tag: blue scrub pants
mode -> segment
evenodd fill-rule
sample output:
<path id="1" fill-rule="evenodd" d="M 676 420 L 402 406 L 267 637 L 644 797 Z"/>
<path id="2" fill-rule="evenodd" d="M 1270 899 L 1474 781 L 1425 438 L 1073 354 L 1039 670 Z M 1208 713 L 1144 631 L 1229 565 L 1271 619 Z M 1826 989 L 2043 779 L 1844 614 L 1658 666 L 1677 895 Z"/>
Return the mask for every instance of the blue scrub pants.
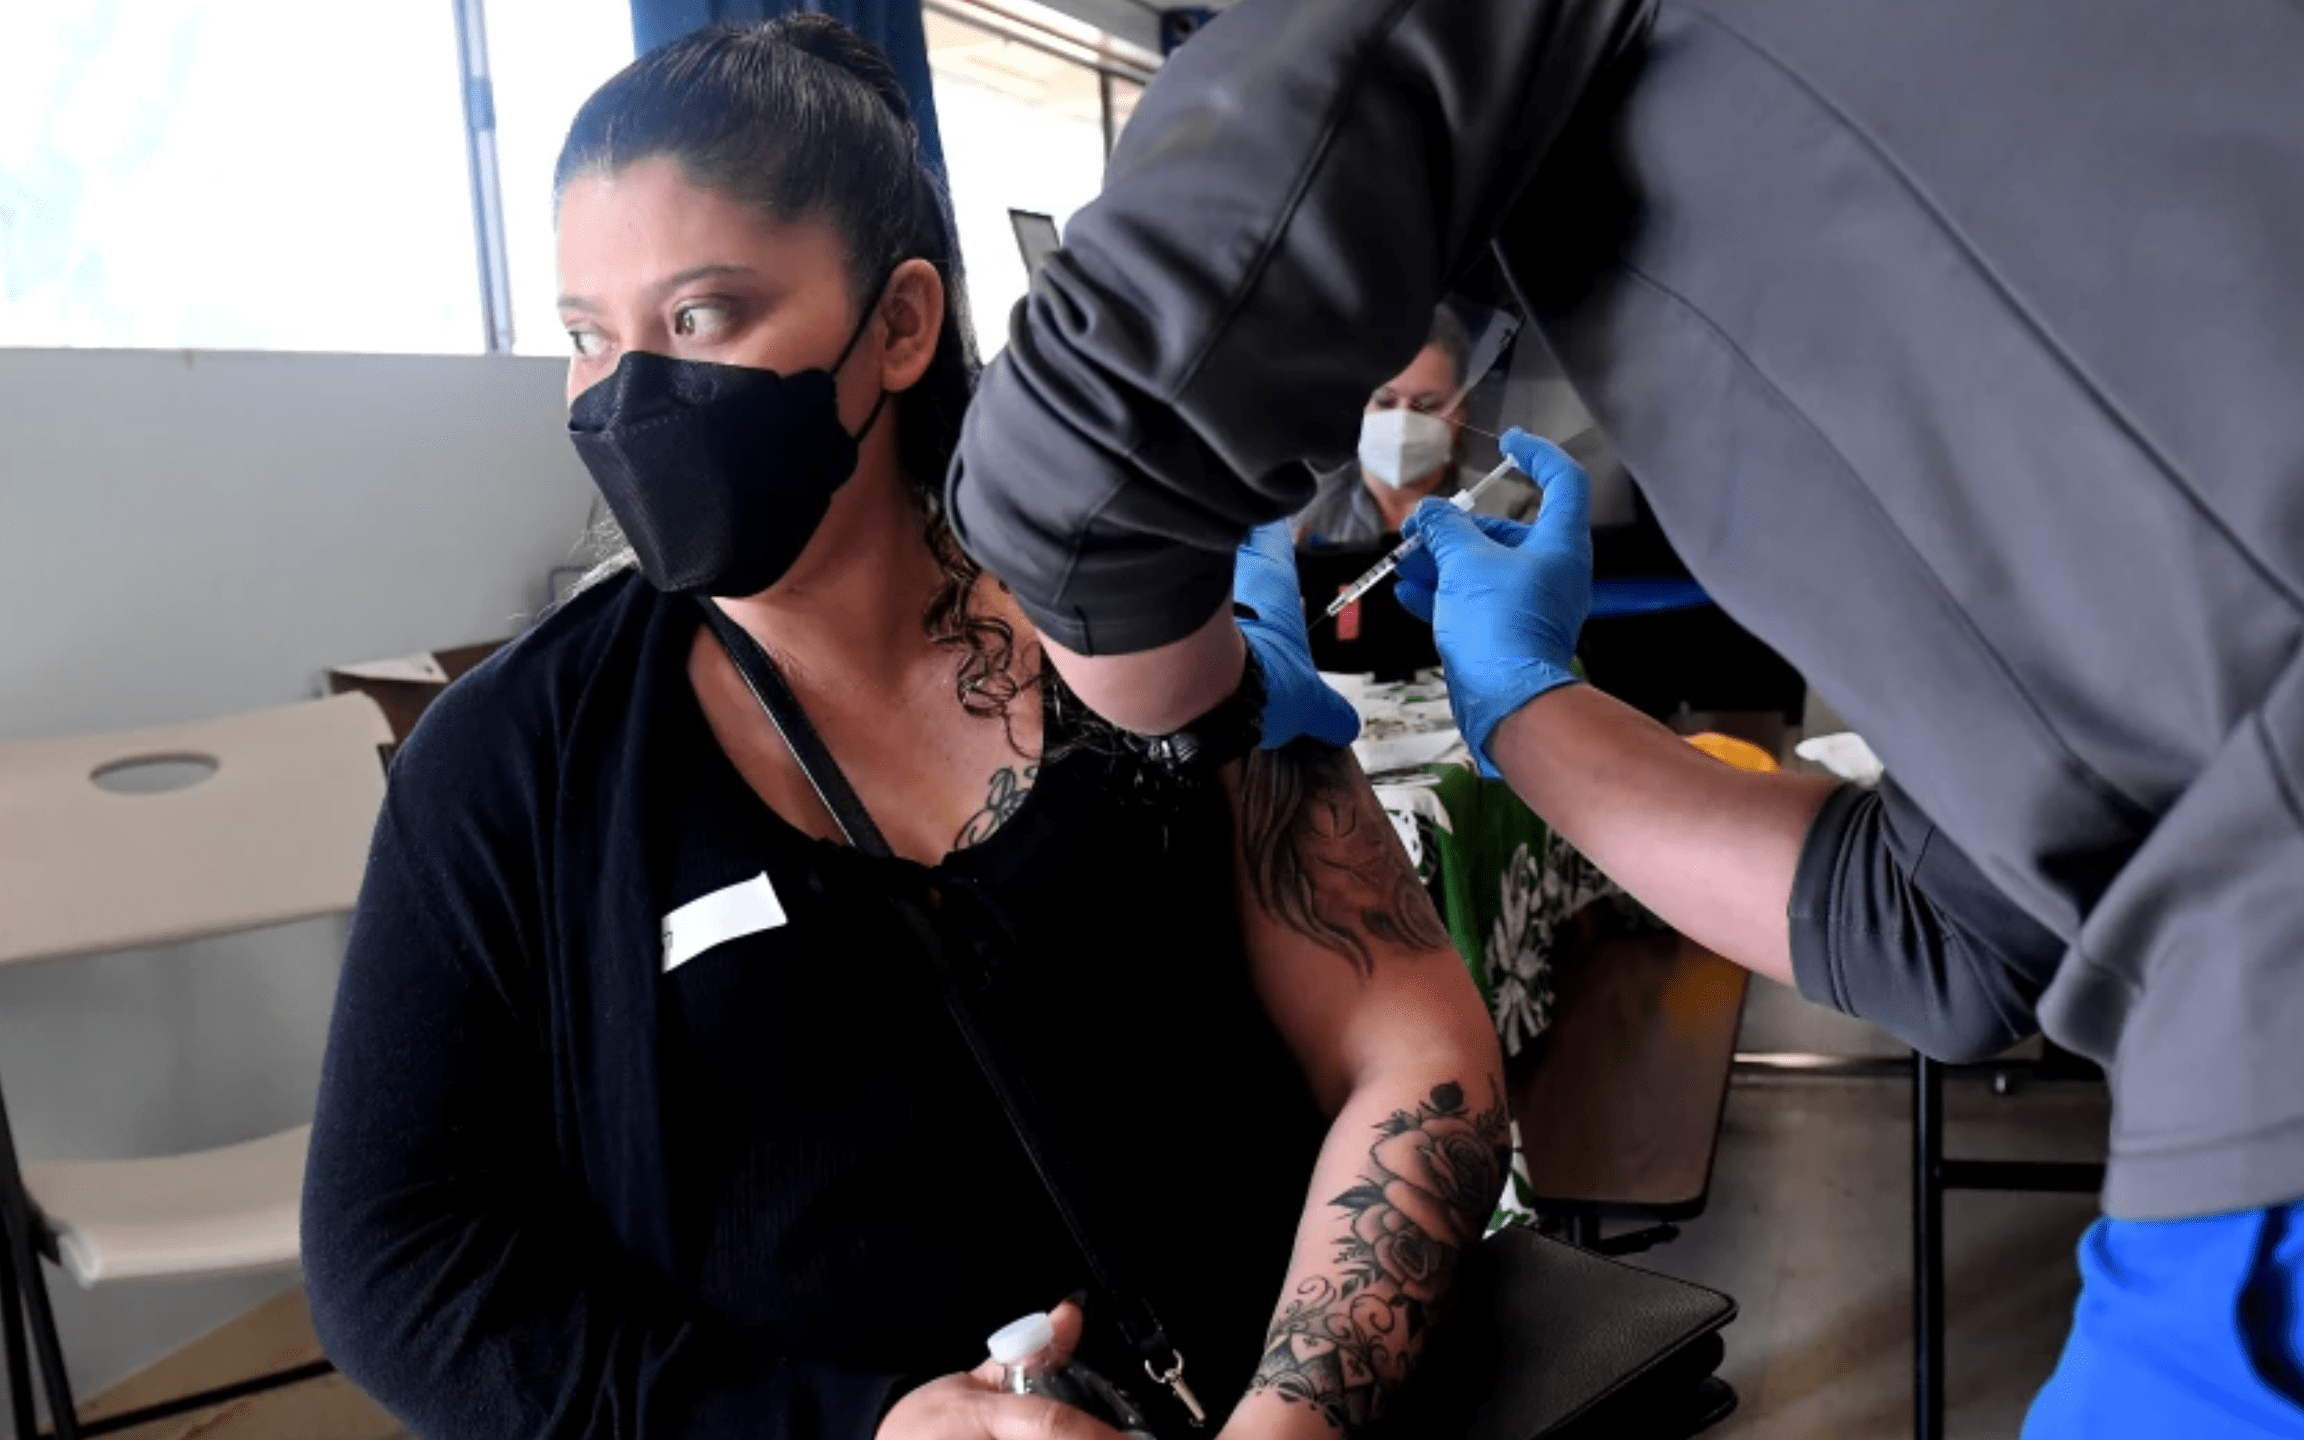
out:
<path id="1" fill-rule="evenodd" d="M 2024 1440 L 2160 1440 L 2304 1440 L 2304 1201 L 2279 1207 L 2197 1219 L 2146 1222 L 2099 1219 L 2084 1236 L 2080 1251 L 2083 1285 L 2070 1338 L 2052 1378 L 2034 1403 L 2023 1431 Z"/>

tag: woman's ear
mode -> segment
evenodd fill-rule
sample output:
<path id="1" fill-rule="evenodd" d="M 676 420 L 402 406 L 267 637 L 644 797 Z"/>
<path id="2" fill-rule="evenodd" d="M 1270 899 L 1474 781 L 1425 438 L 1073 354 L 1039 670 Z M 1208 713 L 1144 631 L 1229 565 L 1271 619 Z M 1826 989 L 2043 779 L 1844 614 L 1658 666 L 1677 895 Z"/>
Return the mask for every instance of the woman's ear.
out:
<path id="1" fill-rule="evenodd" d="M 930 365 L 940 340 L 945 308 L 944 282 L 940 273 L 930 262 L 916 258 L 903 261 L 891 274 L 881 300 L 879 323 L 882 329 L 881 386 L 888 392 L 901 392 L 918 383 Z"/>

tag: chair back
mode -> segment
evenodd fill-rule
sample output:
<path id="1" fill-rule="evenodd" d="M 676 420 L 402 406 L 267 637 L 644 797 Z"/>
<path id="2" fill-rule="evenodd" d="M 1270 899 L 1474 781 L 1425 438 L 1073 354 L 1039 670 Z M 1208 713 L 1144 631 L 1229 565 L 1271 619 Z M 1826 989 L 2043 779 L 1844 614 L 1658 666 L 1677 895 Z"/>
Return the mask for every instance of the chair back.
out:
<path id="1" fill-rule="evenodd" d="M 204 722 L 105 734 L 0 742 L 0 964 L 61 958 L 201 938 L 351 909 L 356 898 L 384 785 L 379 748 L 392 740 L 384 715 L 369 697 L 348 694 Z M 203 776 L 179 788 L 143 793 L 115 788 L 135 771 L 160 766 Z"/>

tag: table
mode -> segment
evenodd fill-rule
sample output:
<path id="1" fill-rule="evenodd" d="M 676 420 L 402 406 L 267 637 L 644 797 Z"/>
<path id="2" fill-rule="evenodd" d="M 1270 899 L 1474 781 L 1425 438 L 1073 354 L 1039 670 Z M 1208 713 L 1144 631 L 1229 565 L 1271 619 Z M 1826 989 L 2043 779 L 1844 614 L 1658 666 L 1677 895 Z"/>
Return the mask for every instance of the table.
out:
<path id="1" fill-rule="evenodd" d="M 1509 1080 L 1529 1195 L 1536 1210 L 1569 1215 L 1596 1235 L 1599 1216 L 1626 1214 L 1660 1220 L 1683 1219 L 1700 1211 L 1706 1198 L 1749 976 L 1743 969 L 1674 932 L 1612 935 L 1587 948 L 1571 947 L 1558 964 L 1559 1003 L 1545 1042 Z"/>
<path id="2" fill-rule="evenodd" d="M 1597 903 L 1629 927 L 1650 928 L 1656 923 L 1601 872 L 1549 828 L 1503 783 L 1478 776 L 1448 708 L 1444 687 L 1433 674 L 1402 683 L 1377 684 L 1362 676 L 1327 676 L 1363 717 L 1363 733 L 1353 748 L 1490 1008 L 1507 1055 L 1516 1055 L 1550 1025 L 1555 1007 L 1551 960 L 1571 919 Z"/>
<path id="3" fill-rule="evenodd" d="M 1380 686 L 1356 677 L 1329 677 L 1362 714 L 1365 735 L 1354 747 L 1491 1008 L 1507 1056 L 1515 1127 L 1514 1180 L 1499 1201 L 1499 1221 L 1535 1212 L 1566 1220 L 1571 1241 L 1620 1253 L 1669 1236 L 1671 1221 L 1698 1214 L 1706 1201 L 1748 978 L 1744 970 L 1663 927 L 1527 809 L 1505 785 L 1476 775 L 1436 677 Z M 1766 751 L 1726 735 L 1698 734 L 1688 741 L 1725 763 L 1756 771 L 1776 768 Z M 1599 1226 L 1610 1215 L 1666 1222 L 1635 1234 L 1605 1240 Z"/>

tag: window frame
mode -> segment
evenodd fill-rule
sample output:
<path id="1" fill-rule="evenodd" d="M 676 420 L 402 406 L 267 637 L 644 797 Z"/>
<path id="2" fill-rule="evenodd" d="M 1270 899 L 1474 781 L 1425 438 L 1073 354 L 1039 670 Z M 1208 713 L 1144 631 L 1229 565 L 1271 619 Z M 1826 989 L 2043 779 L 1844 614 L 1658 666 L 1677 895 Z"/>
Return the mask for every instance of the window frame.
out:
<path id="1" fill-rule="evenodd" d="M 922 10 L 1096 73 L 1102 114 L 1104 156 L 1108 161 L 1116 144 L 1118 130 L 1113 83 L 1117 80 L 1147 87 L 1158 72 L 1159 62 L 1149 57 L 1139 60 L 1127 52 L 1135 49 L 1098 30 L 1099 39 L 1092 42 L 1005 9 L 987 0 L 921 0 Z M 1083 28 L 1095 29 L 1081 21 Z"/>
<path id="2" fill-rule="evenodd" d="M 484 355 L 514 354 L 514 340 L 509 247 L 497 148 L 494 94 L 487 56 L 486 0 L 455 0 L 456 22 L 468 168 L 472 205 Z"/>

